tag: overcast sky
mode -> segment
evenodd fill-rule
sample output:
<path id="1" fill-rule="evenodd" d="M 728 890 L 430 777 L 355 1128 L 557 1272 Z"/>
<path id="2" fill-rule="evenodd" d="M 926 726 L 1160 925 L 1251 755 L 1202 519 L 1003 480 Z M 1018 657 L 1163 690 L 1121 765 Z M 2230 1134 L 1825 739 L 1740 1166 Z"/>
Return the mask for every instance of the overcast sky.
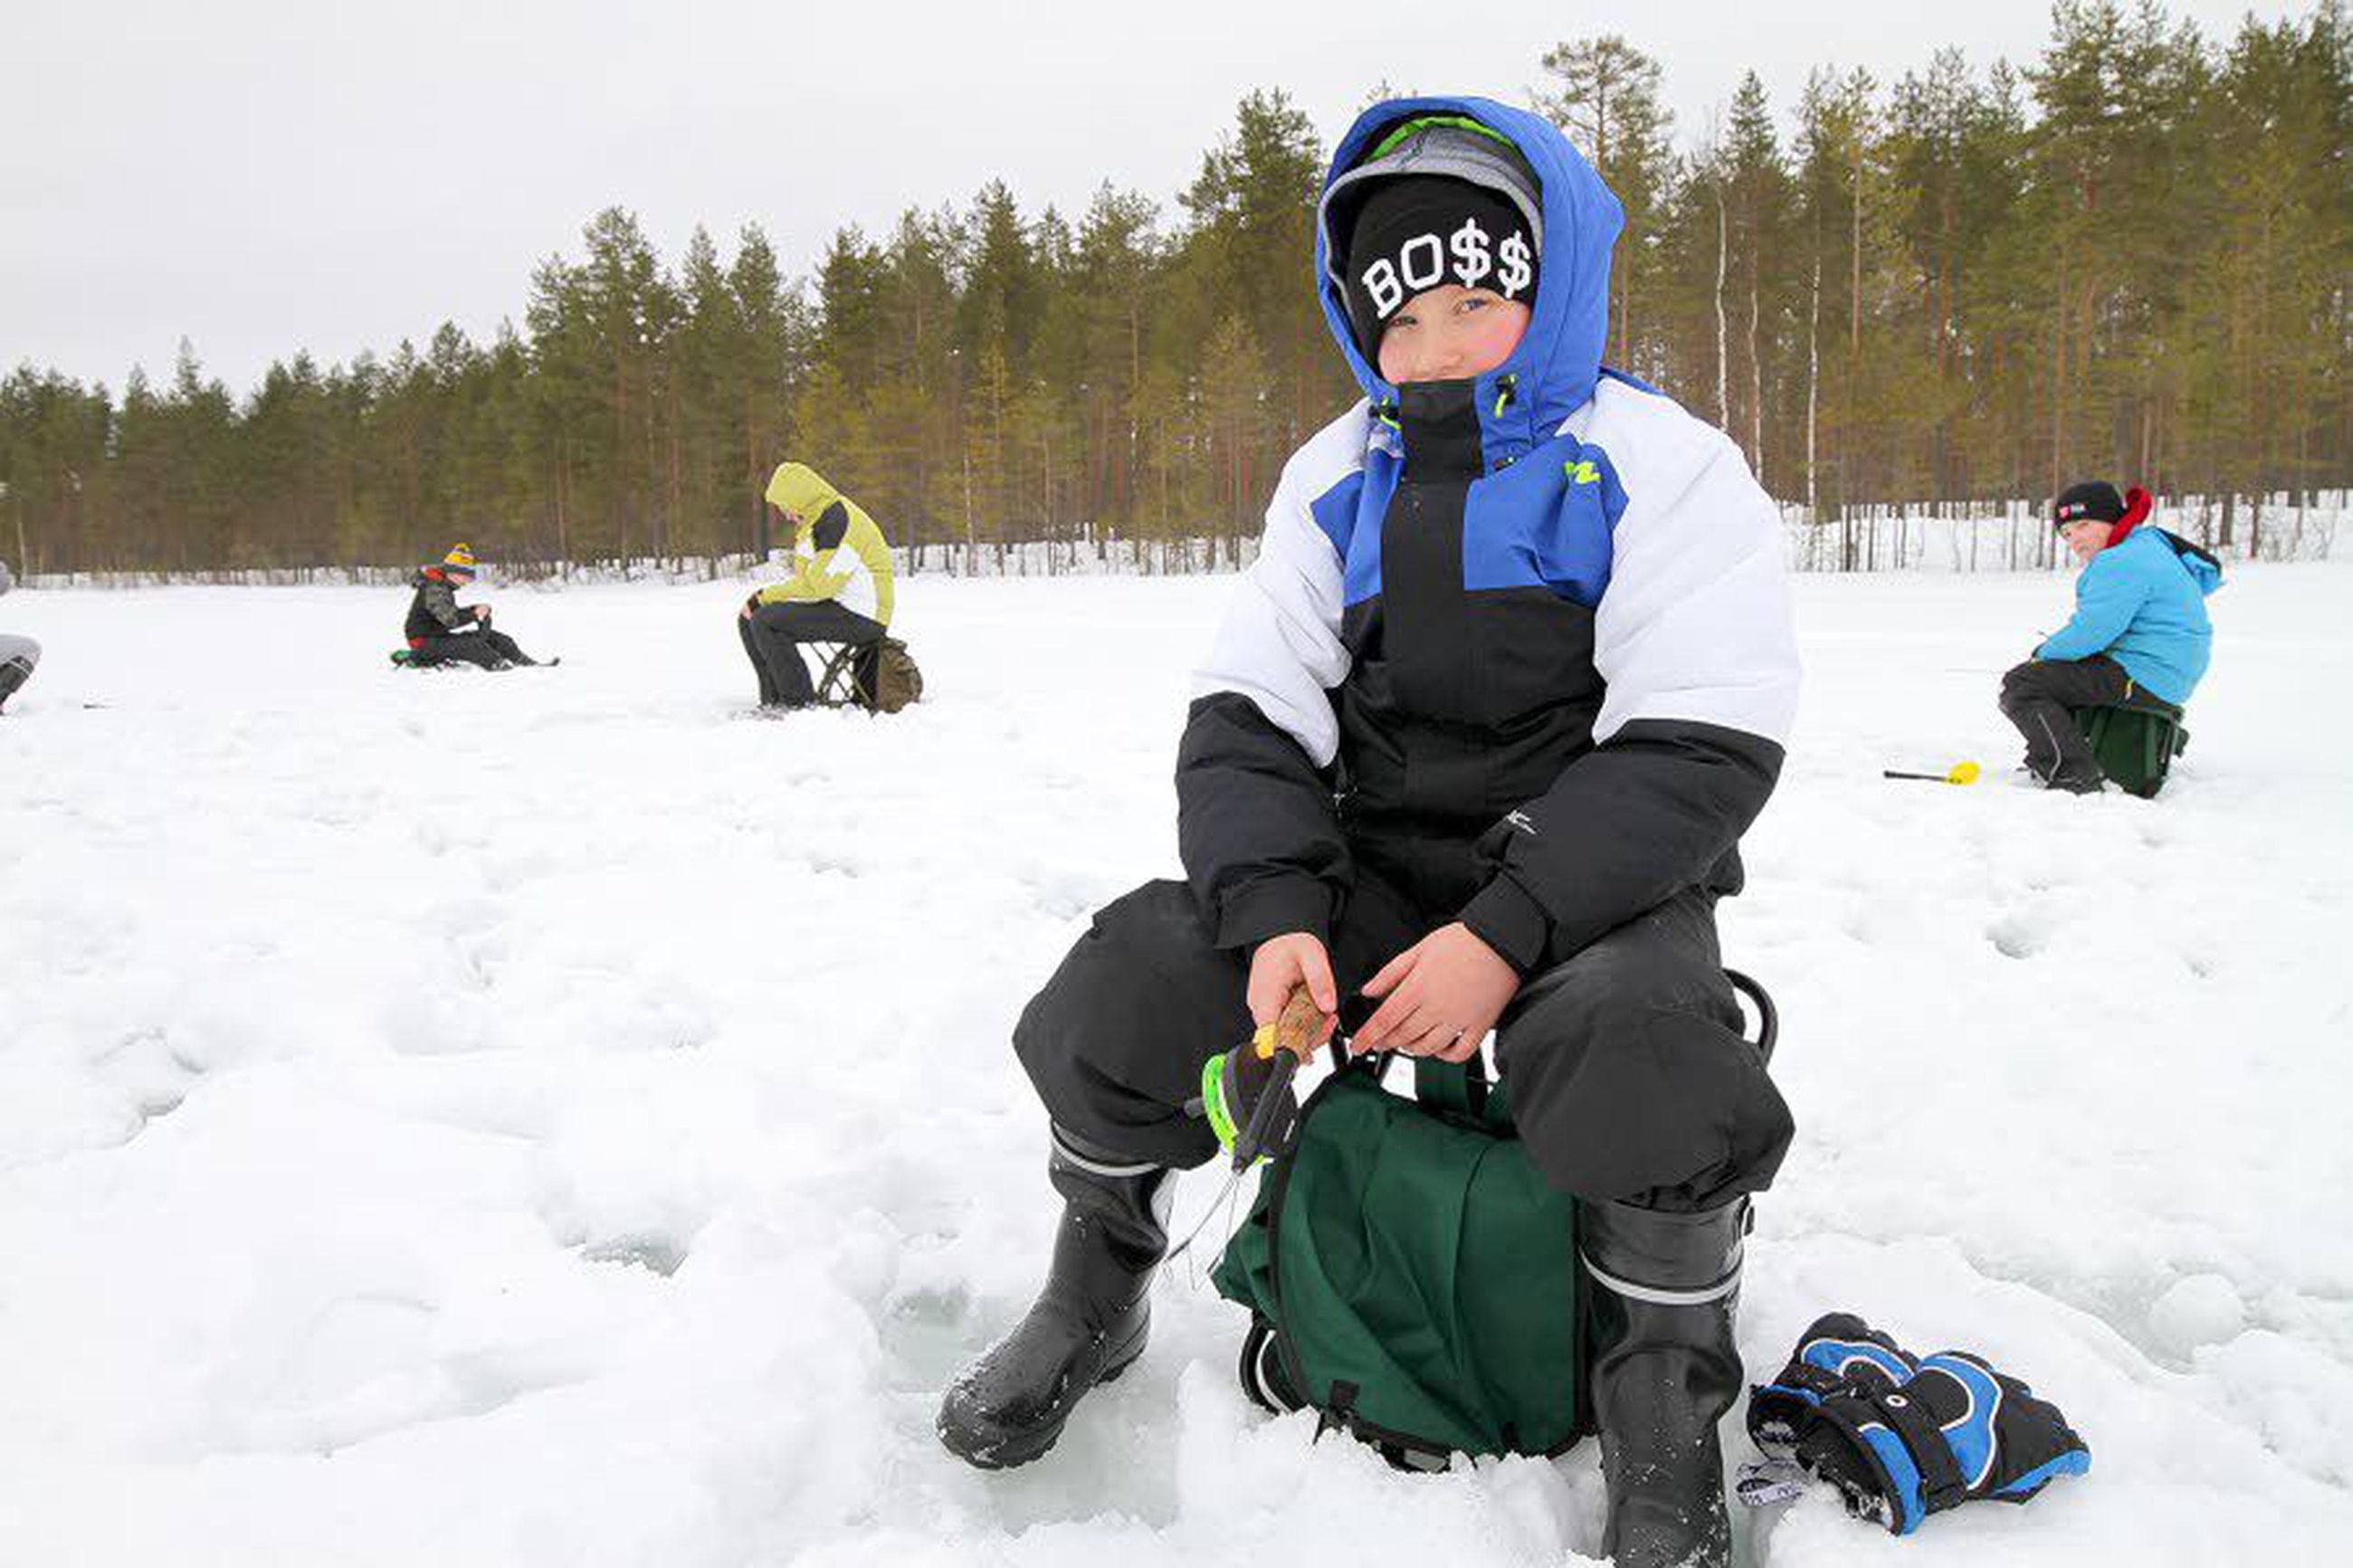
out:
<path id="1" fill-rule="evenodd" d="M 482 340 L 522 309 L 531 268 L 551 253 L 577 254 L 580 226 L 607 204 L 634 209 L 665 260 L 675 260 L 698 220 L 722 242 L 756 220 L 799 274 L 842 222 L 885 229 L 902 207 L 965 201 L 987 178 L 1004 176 L 1029 212 L 1051 202 L 1075 213 L 1103 178 L 1172 205 L 1249 89 L 1281 85 L 1311 115 L 1328 147 L 1374 82 L 1525 100 L 1547 46 L 1615 31 L 1662 60 L 1680 142 L 1690 143 L 1753 66 L 1785 115 L 1811 66 L 1863 66 L 1892 80 L 1949 42 L 1976 62 L 2031 60 L 2048 34 L 2045 0 L 1987 0 L 1931 7 L 1903 0 L 1591 0 L 1558 5 L 1257 4 L 721 4 L 714 0 L 417 0 L 364 7 L 270 0 L 0 0 L 0 369 L 27 362 L 118 387 L 132 363 L 164 377 L 185 334 L 210 371 L 242 393 L 273 359 L 306 347 L 323 363 L 426 336 L 446 318 Z M 2310 14 L 2310 0 L 2175 0 L 2168 12 L 2225 35 L 2249 9 L 2267 20 Z"/>

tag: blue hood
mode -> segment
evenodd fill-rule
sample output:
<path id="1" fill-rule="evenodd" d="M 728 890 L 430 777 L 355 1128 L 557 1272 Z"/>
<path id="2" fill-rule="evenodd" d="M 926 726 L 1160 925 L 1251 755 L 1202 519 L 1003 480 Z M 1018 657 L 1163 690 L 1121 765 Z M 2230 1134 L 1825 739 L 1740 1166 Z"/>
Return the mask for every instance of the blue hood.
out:
<path id="1" fill-rule="evenodd" d="M 2212 595 L 2222 584 L 2222 568 L 2216 557 L 2185 538 L 2150 523 L 2135 528 L 2126 537 L 2105 547 L 2092 559 L 2094 564 L 2113 556 L 2144 573 L 2159 573 L 2162 563 L 2174 562 L 2186 573 L 2201 597 Z"/>
<path id="2" fill-rule="evenodd" d="M 2177 558 L 2198 587 L 2202 596 L 2211 596 L 2222 584 L 2222 572 L 2219 561 L 2205 551 L 2193 546 L 2187 549 L 2176 548 Z"/>
<path id="3" fill-rule="evenodd" d="M 1552 123 L 1532 113 L 1477 97 L 1422 97 L 1387 100 L 1361 113 L 1335 150 L 1324 186 L 1361 161 L 1383 133 L 1404 120 L 1445 113 L 1468 117 L 1510 139 L 1540 181 L 1543 230 L 1539 279 L 1528 331 L 1508 361 L 1477 379 L 1476 399 L 1489 455 L 1514 456 L 1546 438 L 1594 394 L 1608 329 L 1609 256 L 1624 223 L 1621 205 L 1583 157 Z M 1318 223 L 1314 271 L 1326 322 L 1360 387 L 1377 408 L 1397 403 L 1398 394 L 1359 352 L 1327 251 L 1329 238 Z M 1508 380 L 1511 395 L 1498 411 L 1499 390 Z"/>

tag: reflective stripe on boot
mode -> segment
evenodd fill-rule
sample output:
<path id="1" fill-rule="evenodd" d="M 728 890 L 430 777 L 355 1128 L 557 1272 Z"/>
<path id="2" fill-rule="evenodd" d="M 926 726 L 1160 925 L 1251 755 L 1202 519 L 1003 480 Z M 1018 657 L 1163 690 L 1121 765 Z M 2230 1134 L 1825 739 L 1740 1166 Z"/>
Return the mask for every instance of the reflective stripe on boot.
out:
<path id="1" fill-rule="evenodd" d="M 983 1468 L 1007 1468 L 1037 1458 L 1052 1447 L 1078 1401 L 1095 1386 L 1113 1380 L 1142 1353 L 1149 1331 L 1149 1287 L 1167 1247 L 1166 1221 L 1174 1188 L 1173 1171 L 1092 1148 L 1055 1128 L 1049 1181 L 1065 1200 L 1047 1279 L 1036 1302 L 1016 1328 L 956 1379 L 943 1399 L 935 1427 L 951 1452 Z"/>
<path id="2" fill-rule="evenodd" d="M 1747 1205 L 1744 1200 L 1714 1210 L 1672 1214 L 1614 1203 L 1582 1208 L 1583 1263 L 1594 1288 L 1588 1295 L 1591 1398 L 1601 1439 L 1609 1515 L 1603 1550 L 1620 1568 L 1725 1568 L 1731 1549 L 1716 1425 L 1738 1397 L 1743 1376 L 1733 1332 Z"/>

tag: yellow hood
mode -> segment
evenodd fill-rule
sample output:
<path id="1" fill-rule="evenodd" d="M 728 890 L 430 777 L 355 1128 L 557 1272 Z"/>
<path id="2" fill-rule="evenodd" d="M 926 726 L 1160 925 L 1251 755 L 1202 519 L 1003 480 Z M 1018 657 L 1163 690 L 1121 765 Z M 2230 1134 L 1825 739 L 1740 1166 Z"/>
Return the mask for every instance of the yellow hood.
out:
<path id="1" fill-rule="evenodd" d="M 766 501 L 790 512 L 806 523 L 814 521 L 827 508 L 841 498 L 838 490 L 806 464 L 787 461 L 778 466 L 768 482 L 765 494 Z"/>

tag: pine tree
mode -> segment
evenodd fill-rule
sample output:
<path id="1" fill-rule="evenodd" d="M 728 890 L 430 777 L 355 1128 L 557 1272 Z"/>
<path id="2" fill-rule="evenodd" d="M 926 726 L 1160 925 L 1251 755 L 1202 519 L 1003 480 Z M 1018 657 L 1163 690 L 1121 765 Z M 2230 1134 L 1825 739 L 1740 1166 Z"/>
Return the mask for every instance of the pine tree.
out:
<path id="1" fill-rule="evenodd" d="M 1105 184 L 1078 216 L 1024 215 L 1005 181 L 985 185 L 966 210 L 909 208 L 880 243 L 845 227 L 795 280 L 756 226 L 741 231 L 732 256 L 697 229 L 670 274 L 634 216 L 615 206 L 589 220 L 575 259 L 552 255 L 532 272 L 521 317 L 481 345 L 448 324 L 335 365 L 290 351 L 236 397 L 185 351 L 160 383 L 134 371 L 120 395 L 27 366 L 0 379 L 0 549 L 19 573 L 408 563 L 465 537 L 510 563 L 733 552 L 769 543 L 759 491 L 775 462 L 800 457 L 861 498 L 905 547 L 1056 541 L 1058 563 L 1085 541 L 1219 539 L 1224 552 L 1254 530 L 1283 457 L 1355 395 L 1322 320 L 1308 264 L 1323 160 L 1312 122 L 1282 93 L 1248 94 L 1164 224 L 1151 200 Z M 2292 546 L 2298 522 L 2263 500 L 2353 481 L 2353 34 L 2338 0 L 2211 42 L 2148 4 L 2062 0 L 2039 58 L 2024 74 L 1941 50 L 1884 93 L 1859 71 L 1814 73 L 1786 149 L 1753 75 L 1691 156 L 1670 154 L 1657 66 L 1620 37 L 1564 43 L 1545 54 L 1540 102 L 1616 189 L 1630 220 L 1614 264 L 1609 355 L 1732 431 L 1771 489 L 1850 521 L 1868 505 L 2026 498 L 2089 472 L 2211 498 L 2189 525 L 2219 543 Z M 1868 566 L 1877 531 L 1847 531 L 1835 560 Z M 2039 528 L 2012 542 L 2048 552 Z"/>
<path id="2" fill-rule="evenodd" d="M 1559 82 L 1556 90 L 1537 94 L 1537 108 L 1567 132 L 1626 210 L 1626 226 L 1613 260 L 1611 356 L 1620 363 L 1657 372 L 1661 367 L 1636 358 L 1638 301 L 1647 301 L 1660 274 L 1656 230 L 1673 168 L 1668 136 L 1672 117 L 1661 100 L 1661 67 L 1650 57 L 1613 33 L 1575 43 L 1560 43 L 1546 53 L 1540 65 Z"/>

